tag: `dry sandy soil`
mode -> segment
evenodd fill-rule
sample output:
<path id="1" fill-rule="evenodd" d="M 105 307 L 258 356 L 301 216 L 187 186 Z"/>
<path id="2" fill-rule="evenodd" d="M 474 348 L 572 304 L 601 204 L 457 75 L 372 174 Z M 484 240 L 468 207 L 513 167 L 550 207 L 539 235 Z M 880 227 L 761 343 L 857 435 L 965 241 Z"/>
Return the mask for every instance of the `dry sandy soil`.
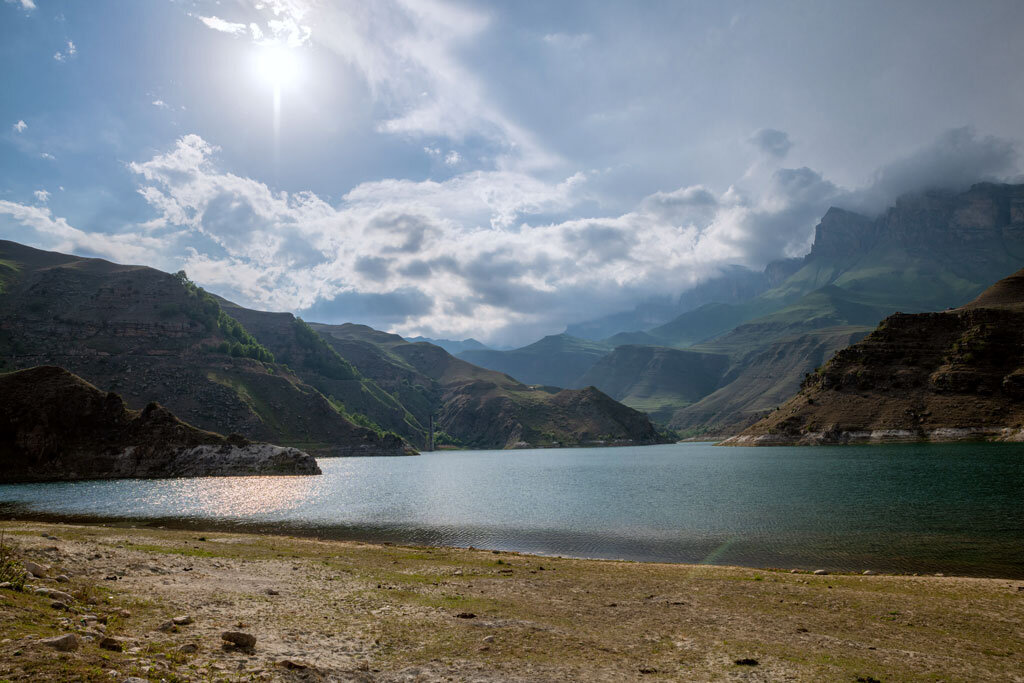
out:
<path id="1" fill-rule="evenodd" d="M 28 591 L 0 590 L 0 680 L 195 681 L 562 681 L 685 680 L 808 681 L 1024 681 L 1024 581 L 946 577 L 822 575 L 775 570 L 563 559 L 475 550 L 388 546 L 276 536 L 10 521 L 0 527 L 21 558 L 48 565 L 47 579 L 29 579 L 31 585 L 72 594 L 65 610 L 52 597 Z M 223 644 L 223 631 L 241 631 L 256 636 L 255 646 L 245 650 Z M 76 633 L 78 649 L 64 653 L 39 642 L 46 637 Z"/>

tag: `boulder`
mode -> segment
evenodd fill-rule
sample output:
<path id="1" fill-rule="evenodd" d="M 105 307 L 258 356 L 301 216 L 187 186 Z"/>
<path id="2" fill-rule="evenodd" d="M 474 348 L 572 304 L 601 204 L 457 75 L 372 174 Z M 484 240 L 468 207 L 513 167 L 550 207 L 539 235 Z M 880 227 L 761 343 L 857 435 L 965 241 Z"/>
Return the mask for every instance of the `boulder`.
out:
<path id="1" fill-rule="evenodd" d="M 240 648 L 246 649 L 254 647 L 256 641 L 256 637 L 248 633 L 233 631 L 226 631 L 222 633 L 221 638 L 225 641 Z"/>
<path id="2" fill-rule="evenodd" d="M 79 644 L 77 636 L 71 632 L 60 636 L 56 636 L 38 641 L 41 644 L 55 649 L 61 651 L 68 652 L 77 650 Z"/>

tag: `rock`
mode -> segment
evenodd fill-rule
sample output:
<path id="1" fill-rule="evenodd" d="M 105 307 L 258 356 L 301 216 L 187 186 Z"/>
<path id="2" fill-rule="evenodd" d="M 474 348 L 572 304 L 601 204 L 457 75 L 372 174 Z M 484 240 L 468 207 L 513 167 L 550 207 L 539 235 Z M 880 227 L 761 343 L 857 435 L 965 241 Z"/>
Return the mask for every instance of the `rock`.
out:
<path id="1" fill-rule="evenodd" d="M 487 636 L 486 636 L 481 640 L 485 643 L 490 643 L 494 642 L 496 636 L 490 635 Z"/>
<path id="2" fill-rule="evenodd" d="M 4 582 L 0 582 L 0 589 L 3 589 L 14 590 L 14 587 L 12 583 L 5 581 Z"/>
<path id="3" fill-rule="evenodd" d="M 177 632 L 178 630 L 176 626 L 173 621 L 169 620 L 164 622 L 157 627 L 157 630 L 164 632 Z"/>
<path id="4" fill-rule="evenodd" d="M 172 621 L 174 625 L 182 626 L 192 624 L 194 620 L 191 616 L 187 615 L 181 615 L 183 616 L 173 617 Z"/>
<path id="5" fill-rule="evenodd" d="M 69 606 L 65 603 L 57 600 L 53 600 L 50 604 L 51 608 L 61 610 L 67 610 Z"/>
<path id="6" fill-rule="evenodd" d="M 77 636 L 72 633 L 62 635 L 43 639 L 37 642 L 43 645 L 53 648 L 60 651 L 68 652 L 77 650 L 79 644 Z"/>
<path id="7" fill-rule="evenodd" d="M 129 677 L 122 680 L 122 683 L 148 683 L 150 682 L 146 679 L 141 678 L 132 676 L 134 677 Z"/>
<path id="8" fill-rule="evenodd" d="M 58 582 L 62 583 L 66 583 L 70 581 L 69 577 L 65 575 L 62 574 L 55 577 Z"/>
<path id="9" fill-rule="evenodd" d="M 272 588 L 269 588 L 264 592 L 268 595 L 278 595 L 280 594 L 278 590 Z"/>
<path id="10" fill-rule="evenodd" d="M 455 614 L 456 618 L 465 619 L 471 619 L 476 618 L 476 614 L 469 612 L 462 612 Z"/>
<path id="11" fill-rule="evenodd" d="M 286 669 L 291 670 L 303 670 L 308 668 L 307 664 L 286 659 L 278 662 L 278 666 L 279 665 Z"/>
<path id="12" fill-rule="evenodd" d="M 41 595 L 70 604 L 73 600 L 73 597 L 68 593 L 48 588 L 43 587 L 39 588 L 36 588 L 34 592 L 39 595 Z"/>
<path id="13" fill-rule="evenodd" d="M 46 577 L 49 568 L 26 559 L 23 563 L 25 569 L 35 577 L 41 578 Z"/>
<path id="14" fill-rule="evenodd" d="M 875 574 L 876 573 L 871 570 L 865 570 L 861 573 L 864 575 L 868 576 L 875 575 Z"/>
<path id="15" fill-rule="evenodd" d="M 755 659 L 751 658 L 742 658 L 734 661 L 735 665 L 746 666 L 755 666 L 759 665 L 759 661 Z"/>
<path id="16" fill-rule="evenodd" d="M 187 643 L 182 645 L 178 649 L 179 653 L 187 654 L 191 654 L 197 652 L 199 648 L 196 644 L 192 643 Z"/>
<path id="17" fill-rule="evenodd" d="M 248 633 L 233 631 L 226 631 L 222 633 L 221 638 L 229 643 L 241 648 L 253 648 L 256 642 L 256 637 Z"/>
<path id="18" fill-rule="evenodd" d="M 828 575 L 828 571 L 822 569 L 818 569 L 813 572 L 814 575 Z"/>
<path id="19" fill-rule="evenodd" d="M 123 645 L 119 640 L 108 636 L 101 639 L 98 646 L 103 649 L 115 652 L 123 652 Z"/>

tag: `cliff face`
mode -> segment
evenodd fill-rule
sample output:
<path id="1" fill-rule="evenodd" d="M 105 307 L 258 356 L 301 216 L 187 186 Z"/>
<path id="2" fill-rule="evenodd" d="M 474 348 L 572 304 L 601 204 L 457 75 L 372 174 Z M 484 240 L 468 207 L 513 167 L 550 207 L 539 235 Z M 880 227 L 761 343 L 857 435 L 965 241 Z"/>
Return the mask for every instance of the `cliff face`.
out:
<path id="1" fill-rule="evenodd" d="M 320 474 L 314 458 L 297 449 L 263 444 L 253 444 L 238 436 L 226 437 L 191 427 L 154 402 L 141 411 L 129 410 L 118 395 L 104 392 L 61 368 L 43 366 L 0 375 L 0 483 L 108 478 L 135 478 L 285 474 Z"/>
<path id="2" fill-rule="evenodd" d="M 406 446 L 396 437 L 381 436 L 346 419 L 322 394 L 280 363 L 210 297 L 177 277 L 150 268 L 118 264 L 37 250 L 12 242 L 0 241 L 0 280 L 0 369 L 13 369 L 44 365 L 62 366 L 93 383 L 119 393 L 131 407 L 139 408 L 155 400 L 199 428 L 298 447 L 322 455 L 399 455 Z"/>
<path id="3" fill-rule="evenodd" d="M 439 347 L 426 343 L 410 343 L 400 337 L 360 325 L 328 325 L 312 324 L 314 328 L 362 373 L 399 398 L 421 424 L 429 424 L 430 415 L 434 413 L 437 427 L 459 445 L 482 448 L 545 447 L 549 446 L 650 444 L 664 441 L 646 415 L 621 404 L 595 389 L 571 390 L 526 385 L 503 373 L 479 367 L 451 355 Z"/>
<path id="4" fill-rule="evenodd" d="M 806 378 L 799 393 L 769 416 L 724 443 L 730 445 L 808 444 L 992 438 L 1006 440 L 1024 440 L 1024 269 L 988 289 L 974 301 L 958 309 L 938 313 L 894 314 L 862 341 L 839 352 L 822 369 Z"/>

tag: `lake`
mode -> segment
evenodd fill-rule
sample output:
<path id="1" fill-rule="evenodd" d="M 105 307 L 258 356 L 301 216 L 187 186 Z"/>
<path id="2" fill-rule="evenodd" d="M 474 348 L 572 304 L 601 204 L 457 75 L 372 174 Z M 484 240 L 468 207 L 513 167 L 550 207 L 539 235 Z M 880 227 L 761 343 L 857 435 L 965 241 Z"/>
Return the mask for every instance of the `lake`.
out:
<path id="1" fill-rule="evenodd" d="M 251 477 L 104 481 L 0 486 L 0 515 L 308 534 L 326 538 L 432 545 L 452 545 L 579 557 L 852 571 L 911 572 L 1024 578 L 1024 444 L 968 444 L 774 448 L 720 448 L 704 442 L 657 446 L 596 449 L 437 452 L 416 457 L 320 459 L 321 477 Z"/>

